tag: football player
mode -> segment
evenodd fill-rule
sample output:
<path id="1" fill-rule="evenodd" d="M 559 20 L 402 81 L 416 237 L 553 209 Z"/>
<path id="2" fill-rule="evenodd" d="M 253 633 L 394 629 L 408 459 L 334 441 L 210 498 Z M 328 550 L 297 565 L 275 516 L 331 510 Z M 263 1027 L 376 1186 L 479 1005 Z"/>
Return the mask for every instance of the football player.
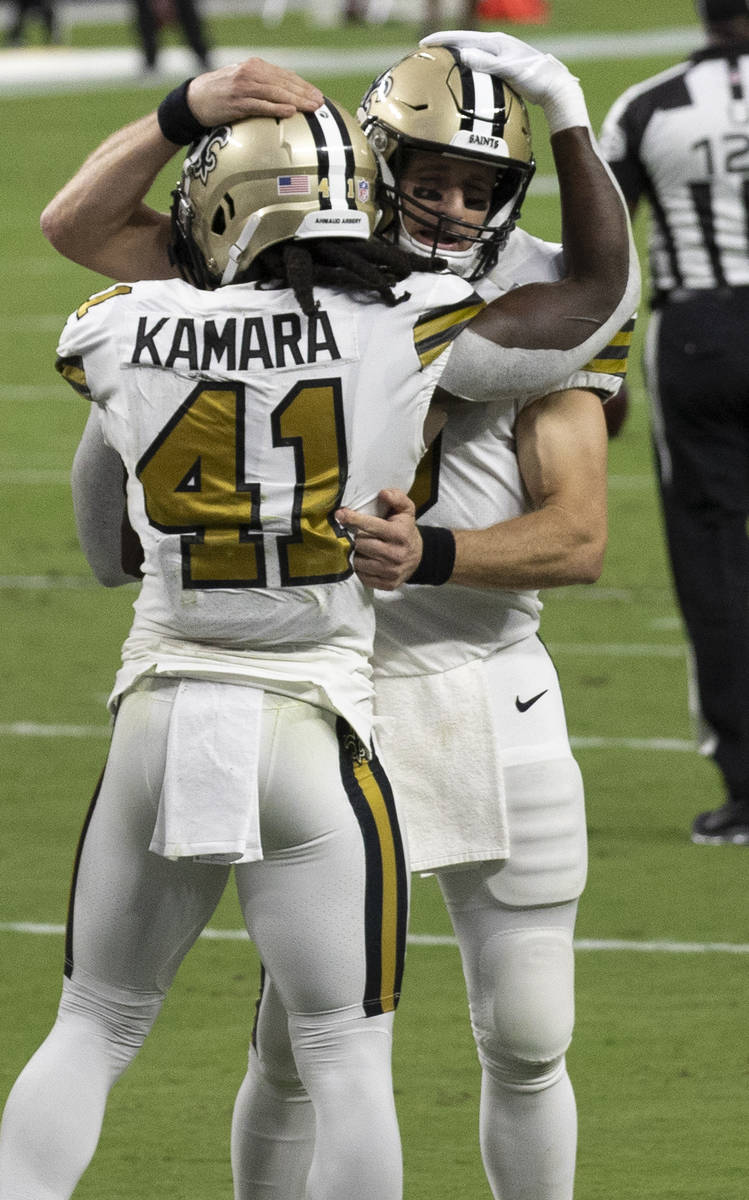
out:
<path id="1" fill-rule="evenodd" d="M 538 636 L 541 588 L 594 581 L 600 573 L 606 541 L 606 431 L 600 399 L 615 394 L 626 369 L 631 323 L 578 370 L 559 378 L 558 390 L 537 399 L 512 396 L 512 380 L 487 380 L 499 398 L 481 407 L 449 402 L 447 424 L 420 467 L 411 497 L 388 495 L 398 519 L 338 512 L 356 536 L 355 564 L 361 579 L 379 589 L 374 660 L 381 747 L 406 817 L 412 870 L 436 873 L 460 947 L 476 1046 L 481 1065 L 480 1146 L 487 1177 L 496 1200 L 572 1200 L 576 1157 L 576 1104 L 565 1061 L 574 1019 L 573 931 L 587 869 L 583 783 L 569 744 L 562 697 L 554 664 Z M 444 258 L 486 297 L 512 293 L 530 280 L 557 280 L 564 270 L 560 249 L 514 227 L 533 166 L 525 113 L 505 85 L 503 147 L 491 144 L 491 123 L 479 121 L 501 82 L 470 69 L 472 43 L 483 52 L 479 65 L 491 68 L 492 35 L 443 35 L 453 45 L 466 44 L 468 54 L 430 44 L 381 75 L 364 99 L 359 117 L 385 163 L 387 203 L 383 236 L 412 250 Z M 314 1146 L 314 1120 L 283 1035 L 281 1008 L 272 980 L 266 981 L 246 1077 L 235 1105 L 233 1136 L 234 1172 L 238 1196 L 302 1199 L 305 1167 Z M 440 386 L 460 396 L 466 355 L 482 359 L 482 341 L 469 329 L 457 341 Z M 259 1179 L 274 1179 L 276 1188 L 260 1193 Z"/>
<path id="2" fill-rule="evenodd" d="M 143 581 L 109 705 L 116 716 L 108 761 L 79 845 L 68 920 L 64 988 L 54 1027 L 12 1088 L 0 1129 L 0 1198 L 69 1198 L 96 1148 L 109 1091 L 144 1043 L 180 963 L 211 917 L 233 866 L 245 924 L 278 988 L 298 1070 L 314 1107 L 317 1137 L 306 1195 L 327 1200 L 399 1200 L 402 1168 L 390 1072 L 391 1027 L 399 995 L 406 936 L 409 873 L 393 796 L 372 744 L 372 594 L 353 574 L 350 539 L 332 516 L 342 502 L 372 507 L 385 482 L 408 488 L 424 449 L 424 419 L 451 340 L 483 304 L 468 283 L 370 237 L 376 222 L 376 161 L 355 118 L 329 100 L 310 114 L 245 120 L 211 130 L 187 155 L 174 202 L 172 253 L 187 278 L 118 284 L 90 297 L 70 316 L 59 341 L 57 367 L 95 411 L 98 434 L 126 469 L 128 514 L 143 550 Z"/>
<path id="3" fill-rule="evenodd" d="M 385 235 L 425 254 L 444 257 L 490 295 L 504 294 L 498 310 L 519 319 L 498 348 L 474 326 L 456 342 L 450 392 L 480 393 L 493 404 L 459 423 L 453 402 L 448 427 L 421 475 L 420 506 L 429 519 L 416 531 L 408 497 L 389 491 L 390 518 L 370 524 L 348 510 L 342 514 L 358 529 L 355 563 L 365 581 L 392 588 L 419 565 L 415 580 L 447 588 L 407 588 L 384 612 L 377 671 L 384 717 L 413 700 L 404 738 L 389 737 L 389 762 L 403 782 L 419 867 L 438 869 L 453 914 L 470 984 L 472 1016 L 482 1062 L 482 1151 L 494 1195 L 560 1200 L 571 1194 L 575 1152 L 575 1108 L 563 1057 L 572 1026 L 572 925 L 586 867 L 582 787 L 569 747 L 555 673 L 537 638 L 537 588 L 596 578 L 605 542 L 605 437 L 599 395 L 614 392 L 626 362 L 628 334 L 616 334 L 638 299 L 637 263 L 609 180 L 599 174 L 580 88 L 561 64 L 504 35 L 478 36 L 488 71 L 475 71 L 462 52 L 425 48 L 382 76 L 368 95 L 362 116 L 389 172 Z M 127 158 L 150 146 L 151 162 L 169 157 L 155 114 L 111 139 L 60 194 L 44 215 L 45 230 L 71 257 L 111 274 L 130 256 L 138 269 L 157 274 L 167 268 L 158 247 L 158 218 L 139 204 L 152 178 L 128 178 Z M 302 1197 L 314 1138 L 314 1117 L 289 1052 L 284 1009 L 269 982 L 262 1003 L 250 1070 L 237 1102 L 233 1143 L 236 1195 L 254 1198 L 262 1178 L 267 1196 Z M 549 120 L 565 212 L 565 251 L 512 229 L 533 167 L 525 110 L 506 80 L 543 108 Z M 236 103 L 236 77 L 219 73 L 194 80 L 185 91 L 192 118 L 213 119 Z M 422 795 L 413 795 L 415 741 L 429 749 L 426 824 Z M 103 204 L 107 223 L 101 245 L 90 237 L 85 214 Z M 451 739 L 446 754 L 434 755 L 429 706 Z M 606 305 L 611 322 L 592 342 L 588 335 Z M 625 276 L 612 272 L 624 251 Z M 466 703 L 477 724 L 463 719 Z"/>

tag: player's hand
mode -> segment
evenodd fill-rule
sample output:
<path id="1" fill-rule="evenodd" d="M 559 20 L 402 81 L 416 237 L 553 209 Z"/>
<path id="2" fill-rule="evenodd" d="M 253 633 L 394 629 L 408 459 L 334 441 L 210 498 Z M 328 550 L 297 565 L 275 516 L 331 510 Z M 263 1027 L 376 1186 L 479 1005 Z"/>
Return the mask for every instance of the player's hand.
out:
<path id="1" fill-rule="evenodd" d="M 251 116 L 291 117 L 297 111 L 312 112 L 324 102 L 323 92 L 293 72 L 255 57 L 196 76 L 190 83 L 187 94 L 189 108 L 200 124 L 209 127 Z"/>
<path id="2" fill-rule="evenodd" d="M 355 535 L 353 566 L 360 580 L 367 586 L 388 591 L 394 590 L 406 581 L 418 567 L 422 553 L 422 540 L 416 523 L 414 505 L 406 493 L 398 489 L 385 489 L 379 493 L 378 499 L 386 511 L 384 518 L 362 513 L 350 508 L 341 508 L 335 513 L 336 520 Z"/>
<path id="3" fill-rule="evenodd" d="M 513 36 L 499 32 L 445 31 L 432 34 L 422 39 L 421 45 L 450 45 L 459 49 L 462 63 L 471 69 L 499 76 L 514 88 L 526 101 L 539 105 L 544 111 L 551 133 L 575 126 L 590 126 L 587 109 L 579 81 L 566 66 L 552 55 L 542 52 Z"/>

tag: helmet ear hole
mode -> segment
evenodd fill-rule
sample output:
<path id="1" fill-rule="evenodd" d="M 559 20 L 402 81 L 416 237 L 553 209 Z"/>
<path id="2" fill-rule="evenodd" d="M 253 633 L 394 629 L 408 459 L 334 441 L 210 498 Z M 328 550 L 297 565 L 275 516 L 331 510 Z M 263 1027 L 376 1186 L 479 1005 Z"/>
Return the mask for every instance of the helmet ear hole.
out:
<path id="1" fill-rule="evenodd" d="M 225 232 L 229 222 L 234 219 L 235 213 L 235 206 L 232 198 L 229 193 L 225 193 L 223 197 L 223 203 L 219 204 L 215 212 L 211 226 L 211 230 L 213 234 L 221 235 Z M 227 211 L 228 209 L 228 221 L 227 218 Z"/>

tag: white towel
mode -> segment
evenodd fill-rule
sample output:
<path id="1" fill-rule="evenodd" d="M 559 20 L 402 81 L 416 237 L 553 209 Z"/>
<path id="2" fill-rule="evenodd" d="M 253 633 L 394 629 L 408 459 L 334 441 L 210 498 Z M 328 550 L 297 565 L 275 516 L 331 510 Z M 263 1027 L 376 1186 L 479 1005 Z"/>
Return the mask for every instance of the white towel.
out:
<path id="1" fill-rule="evenodd" d="M 227 863 L 252 861 L 263 858 L 258 805 L 258 765 L 263 696 L 262 689 L 222 682 L 182 679 L 177 688 L 170 717 L 165 772 L 150 850 L 170 859 L 193 857 L 205 862 Z"/>
<path id="2" fill-rule="evenodd" d="M 489 695 L 481 661 L 475 661 L 439 674 L 402 677 L 377 677 L 376 686 L 378 740 L 384 765 L 405 818 L 412 871 L 427 871 L 459 863 L 507 858 L 510 850 L 502 769 L 493 726 Z"/>

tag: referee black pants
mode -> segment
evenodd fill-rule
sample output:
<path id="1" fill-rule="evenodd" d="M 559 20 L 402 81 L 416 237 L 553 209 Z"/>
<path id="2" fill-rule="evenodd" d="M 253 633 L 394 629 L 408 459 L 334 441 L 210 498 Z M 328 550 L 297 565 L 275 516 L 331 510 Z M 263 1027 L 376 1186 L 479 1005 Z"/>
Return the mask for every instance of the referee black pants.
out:
<path id="1" fill-rule="evenodd" d="M 208 48 L 200 15 L 196 0 L 175 0 L 174 6 L 176 15 L 188 44 L 201 63 L 207 63 Z M 155 65 L 158 53 L 158 23 L 152 0 L 135 0 L 137 26 L 147 66 L 151 67 Z"/>
<path id="2" fill-rule="evenodd" d="M 749 800 L 749 546 L 747 531 L 749 508 L 749 288 L 723 292 L 693 293 L 681 302 L 668 302 L 653 315 L 648 334 L 646 374 L 653 404 L 653 430 L 665 528 L 676 593 L 695 658 L 696 680 L 701 714 L 716 736 L 714 756 L 732 798 Z"/>

